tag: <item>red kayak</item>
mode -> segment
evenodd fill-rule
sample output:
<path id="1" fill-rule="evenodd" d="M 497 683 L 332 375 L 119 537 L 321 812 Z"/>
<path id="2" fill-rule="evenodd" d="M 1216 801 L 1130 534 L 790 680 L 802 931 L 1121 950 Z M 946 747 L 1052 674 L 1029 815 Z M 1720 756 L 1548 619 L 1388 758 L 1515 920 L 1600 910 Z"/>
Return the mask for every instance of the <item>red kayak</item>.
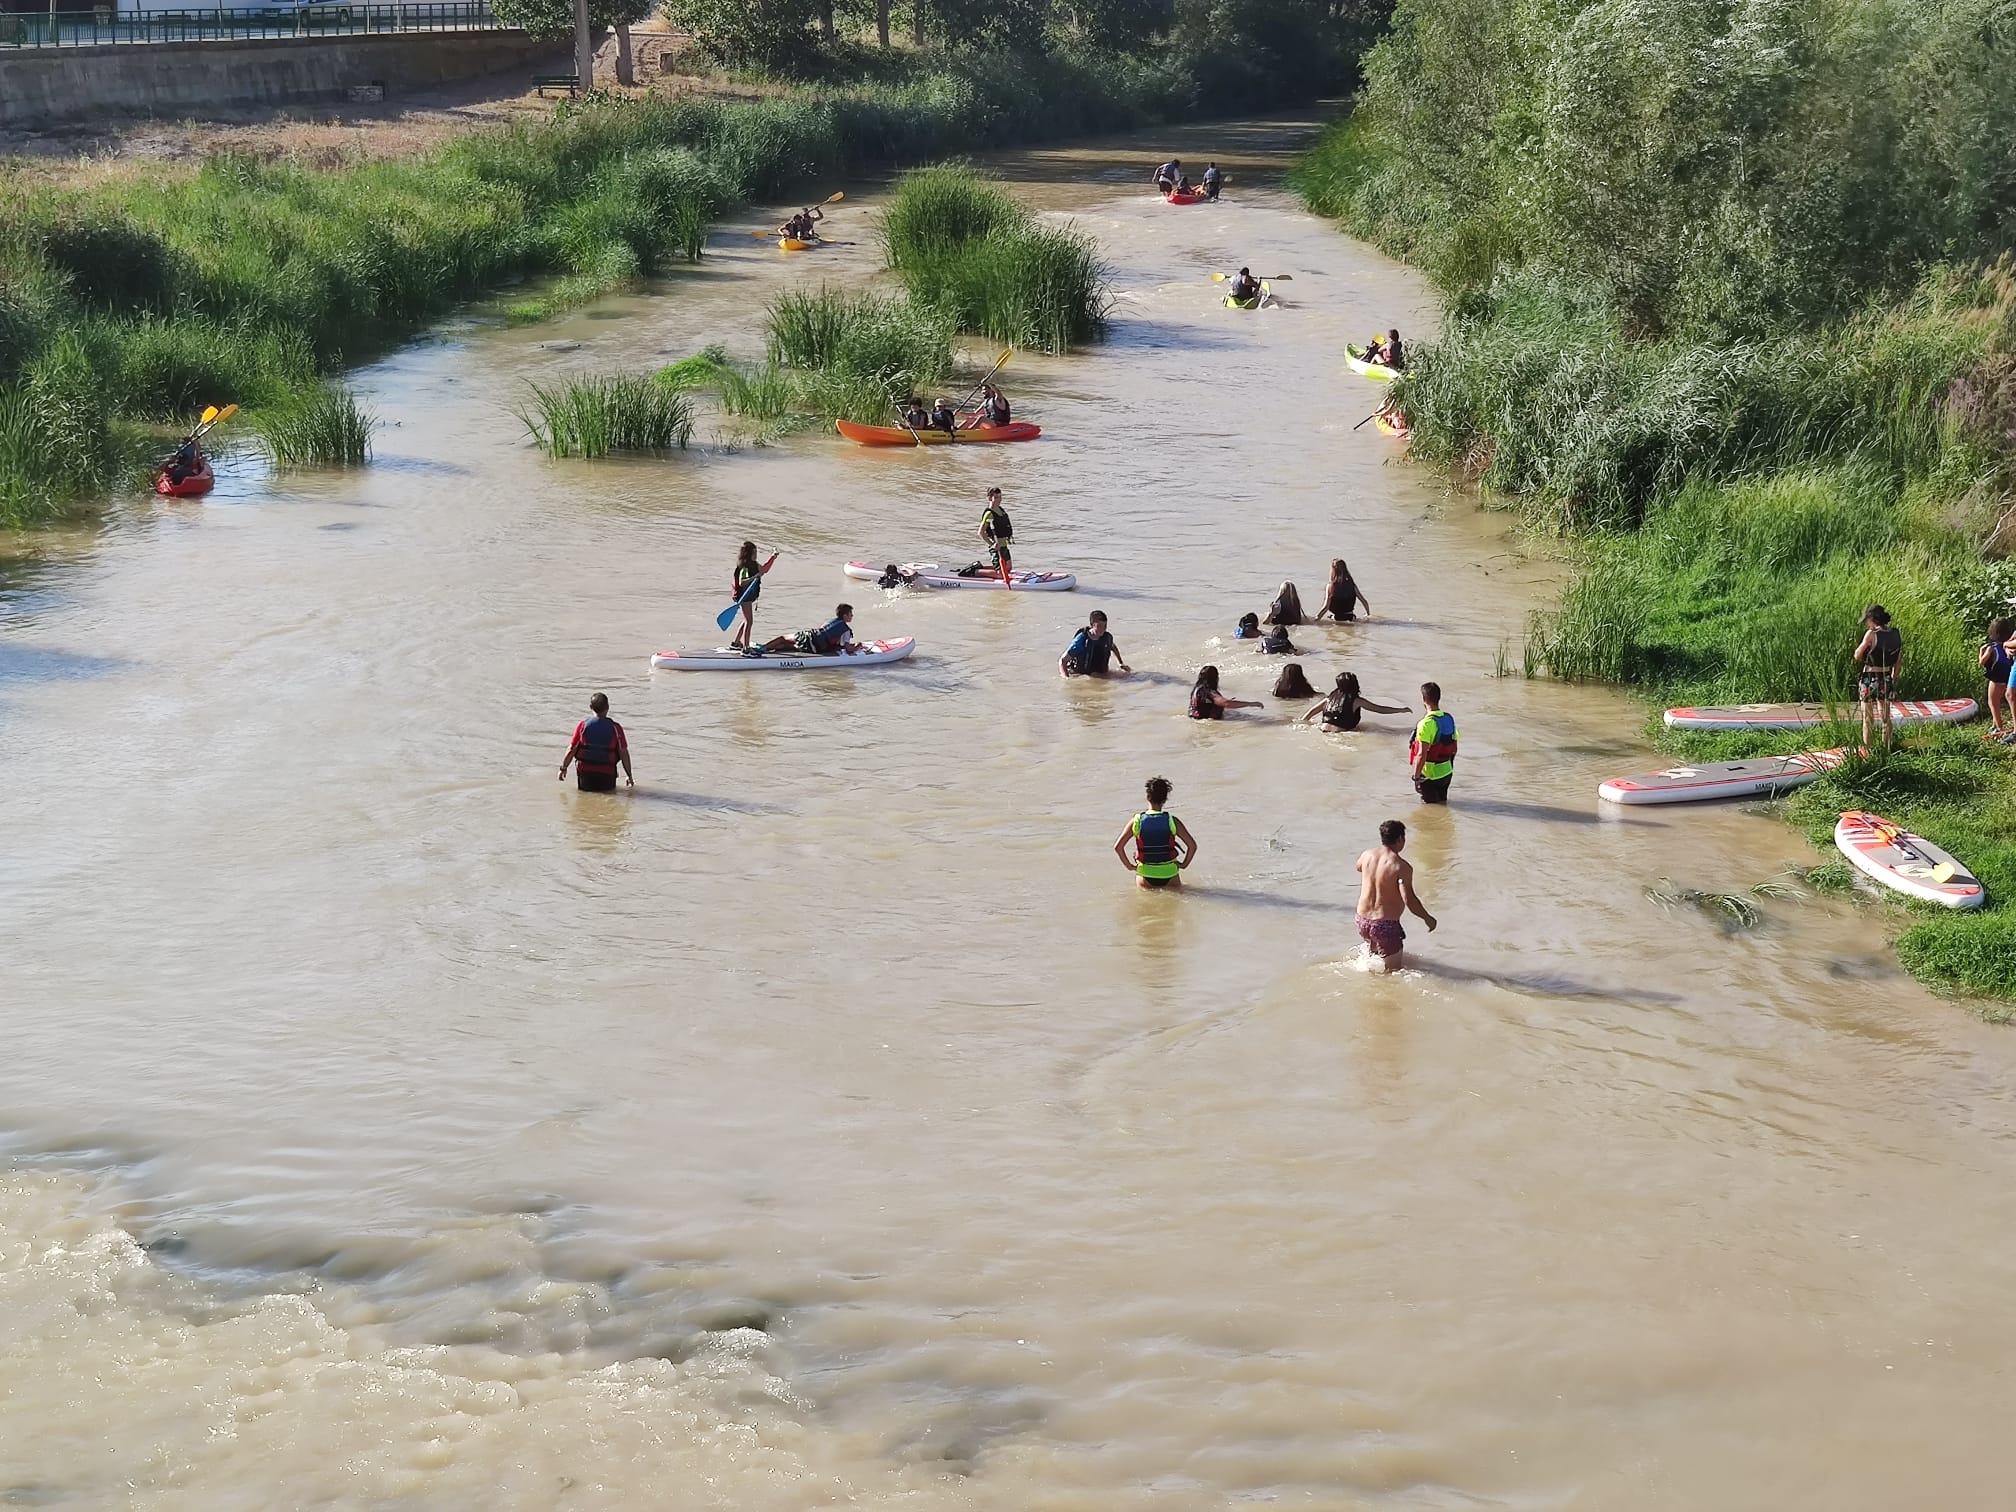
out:
<path id="1" fill-rule="evenodd" d="M 840 435 L 859 444 L 872 446 L 903 447 L 994 442 L 1027 441 L 1041 435 L 1040 427 L 1023 421 L 997 427 L 982 426 L 950 432 L 928 429 L 914 432 L 906 428 L 869 425 L 839 419 L 835 425 Z"/>
<path id="2" fill-rule="evenodd" d="M 1191 205 L 1203 202 L 1209 197 L 1201 192 L 1191 192 L 1189 193 L 1171 193 L 1164 196 L 1165 200 L 1172 205 Z"/>
<path id="3" fill-rule="evenodd" d="M 156 474 L 154 485 L 157 494 L 168 497 L 197 497 L 209 493 L 214 485 L 214 473 L 209 459 L 205 457 L 199 460 L 198 468 L 187 475 L 179 482 L 170 481 L 167 469 L 163 469 Z"/>

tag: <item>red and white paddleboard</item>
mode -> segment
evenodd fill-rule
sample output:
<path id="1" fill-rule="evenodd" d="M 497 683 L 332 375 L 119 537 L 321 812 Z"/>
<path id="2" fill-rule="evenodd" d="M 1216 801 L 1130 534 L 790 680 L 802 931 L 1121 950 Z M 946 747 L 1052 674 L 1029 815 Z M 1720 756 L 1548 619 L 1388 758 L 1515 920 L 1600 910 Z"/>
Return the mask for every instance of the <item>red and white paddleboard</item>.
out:
<path id="1" fill-rule="evenodd" d="M 860 650 L 850 654 L 820 655 L 783 651 L 752 655 L 733 647 L 667 650 L 653 654 L 651 666 L 666 670 L 749 672 L 835 669 L 848 670 L 899 661 L 911 655 L 915 648 L 914 638 L 906 637 L 900 639 L 859 642 Z"/>
<path id="2" fill-rule="evenodd" d="M 903 564 L 898 571 L 908 575 L 905 585 L 921 588 L 1038 591 L 1067 591 L 1075 587 L 1075 575 L 1052 571 L 1040 572 L 1012 570 L 1005 581 L 997 572 L 968 576 L 934 563 Z M 882 577 L 885 569 L 863 561 L 849 561 L 842 569 L 849 578 L 876 581 Z"/>
<path id="3" fill-rule="evenodd" d="M 1852 865 L 1889 889 L 1952 909 L 1969 909 L 1981 907 L 1986 901 L 1985 887 L 1946 851 L 1871 812 L 1851 811 L 1839 815 L 1834 838 L 1838 848 Z"/>
<path id="4" fill-rule="evenodd" d="M 1775 730 L 1804 728 L 1836 721 L 1846 723 L 1860 720 L 1859 706 L 1850 702 L 1831 709 L 1820 704 L 1761 704 L 1672 708 L 1665 711 L 1664 722 L 1668 728 L 1714 730 Z M 1978 712 L 1978 705 L 1972 697 L 1916 701 L 1894 701 L 1891 706 L 1893 723 L 1898 726 L 1965 722 Z"/>
<path id="5" fill-rule="evenodd" d="M 1635 805 L 1664 804 L 1778 794 L 1801 787 L 1840 765 L 1847 755 L 1845 746 L 1825 750 L 1735 761 L 1676 766 L 1662 771 L 1609 779 L 1599 786 L 1599 797 L 1612 803 Z"/>

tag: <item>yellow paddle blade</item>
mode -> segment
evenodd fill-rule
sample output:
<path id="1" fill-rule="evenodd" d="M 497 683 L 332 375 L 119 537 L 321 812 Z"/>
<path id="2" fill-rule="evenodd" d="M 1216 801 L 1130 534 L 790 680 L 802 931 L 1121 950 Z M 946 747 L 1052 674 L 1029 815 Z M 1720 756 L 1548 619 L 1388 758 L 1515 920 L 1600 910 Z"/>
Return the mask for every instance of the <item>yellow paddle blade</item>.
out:
<path id="1" fill-rule="evenodd" d="M 1212 282 L 1222 282 L 1227 280 L 1231 276 L 1221 271 L 1213 271 L 1210 275 Z"/>
<path id="2" fill-rule="evenodd" d="M 829 197 L 824 203 L 830 204 L 839 202 L 844 199 L 844 190 L 842 191 L 837 191 Z"/>
<path id="3" fill-rule="evenodd" d="M 199 425 L 209 424 L 218 417 L 219 412 L 216 406 L 207 406 L 202 412 L 199 419 Z"/>
<path id="4" fill-rule="evenodd" d="M 233 416 L 240 409 L 238 404 L 232 403 L 217 412 L 214 423 L 219 424 Z"/>
<path id="5" fill-rule="evenodd" d="M 1943 884 L 1952 880 L 1956 873 L 1956 867 L 1950 863 L 1941 863 L 1931 872 L 1931 880 L 1939 884 Z"/>

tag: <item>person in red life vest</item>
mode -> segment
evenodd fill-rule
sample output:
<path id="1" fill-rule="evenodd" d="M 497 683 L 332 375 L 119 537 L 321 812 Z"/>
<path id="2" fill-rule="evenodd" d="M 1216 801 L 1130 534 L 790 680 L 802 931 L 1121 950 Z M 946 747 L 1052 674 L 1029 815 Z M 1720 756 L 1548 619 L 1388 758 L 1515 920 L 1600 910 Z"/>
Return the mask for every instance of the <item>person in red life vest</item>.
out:
<path id="1" fill-rule="evenodd" d="M 1451 715 L 1440 709 L 1441 690 L 1436 682 L 1421 684 L 1420 690 L 1425 712 L 1410 743 L 1410 759 L 1414 786 L 1422 801 L 1428 803 L 1446 803 L 1458 747 L 1456 723 Z"/>
<path id="2" fill-rule="evenodd" d="M 628 786 L 634 788 L 634 778 L 625 734 L 621 725 L 608 716 L 609 702 L 605 694 L 598 692 L 590 700 L 591 718 L 577 724 L 568 751 L 559 768 L 559 779 L 564 780 L 570 763 L 576 767 L 578 790 L 585 792 L 615 792 L 617 770 L 620 764 Z"/>

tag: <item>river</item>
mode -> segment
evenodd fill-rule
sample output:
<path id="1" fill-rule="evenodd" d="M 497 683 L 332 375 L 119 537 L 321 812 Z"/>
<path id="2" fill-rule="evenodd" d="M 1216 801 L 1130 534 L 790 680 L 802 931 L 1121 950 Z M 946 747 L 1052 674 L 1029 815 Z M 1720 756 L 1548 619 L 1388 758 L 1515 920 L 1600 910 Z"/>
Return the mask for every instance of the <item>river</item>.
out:
<path id="1" fill-rule="evenodd" d="M 0 1023 L 0 1505 L 46 1507 L 1212 1509 L 1259 1501 L 1311 1508 L 1982 1508 L 2007 1504 L 2015 1042 L 1900 974 L 1878 909 L 1787 898 L 1747 932 L 1647 897 L 1661 883 L 1737 891 L 1818 859 L 1792 829 L 1750 808 L 1604 813 L 1600 778 L 1657 763 L 1631 700 L 1517 677 L 1521 629 L 1563 570 L 1356 423 L 1377 401 L 1340 349 L 1383 325 L 1426 332 L 1434 304 L 1418 277 L 1301 212 L 1276 177 L 1311 124 L 1267 119 L 1018 156 L 1015 192 L 1099 236 L 1119 295 L 1109 342 L 1066 360 L 1017 355 L 1006 387 L 1040 442 L 951 453 L 864 451 L 822 434 L 654 461 L 549 463 L 513 418 L 527 378 L 655 365 L 714 341 L 755 353 L 763 301 L 787 283 L 875 278 L 874 185 L 854 185 L 828 228 L 859 245 L 795 259 L 725 230 L 696 272 L 532 330 L 459 322 L 355 376 L 386 425 L 368 471 L 273 478 L 238 460 L 207 504 L 127 503 L 0 574 Z M 1274 669 L 1227 639 L 1289 577 L 1313 603 L 1341 553 L 1376 609 L 1369 622 L 1295 632 L 1312 682 L 1348 665 L 1371 697 L 1408 704 L 1436 677 L 1465 735 L 1451 807 L 1424 811 L 1407 786 L 1401 719 L 1331 738 L 1268 710 L 1207 726 L 1182 717 L 1194 666 L 1216 659 L 1233 695 L 1265 699 Z M 652 649 L 715 640 L 709 618 L 743 536 L 783 553 L 761 603 L 767 632 L 819 623 L 844 596 L 865 635 L 915 634 L 914 661 L 852 676 L 692 678 L 648 668 Z M 839 576 L 846 558 L 965 560 L 983 488 L 998 480 L 1017 523 L 1019 566 L 1075 570 L 1075 594 L 896 596 Z M 1352 859 L 1398 816 L 1439 929 L 1394 979 L 1354 969 Z M 1202 848 L 1183 897 L 1138 893 L 1108 849 L 1158 771 Z M 593 798 L 553 780 L 568 732 L 599 688 L 632 736 L 638 792 Z M 1105 607 L 1134 679 L 1064 685 L 1055 658 L 1090 608 Z M 1168 146 L 1232 175 L 1221 205 L 1173 210 L 1144 181 Z M 1288 309 L 1227 311 L 1206 271 L 1293 272 Z"/>

